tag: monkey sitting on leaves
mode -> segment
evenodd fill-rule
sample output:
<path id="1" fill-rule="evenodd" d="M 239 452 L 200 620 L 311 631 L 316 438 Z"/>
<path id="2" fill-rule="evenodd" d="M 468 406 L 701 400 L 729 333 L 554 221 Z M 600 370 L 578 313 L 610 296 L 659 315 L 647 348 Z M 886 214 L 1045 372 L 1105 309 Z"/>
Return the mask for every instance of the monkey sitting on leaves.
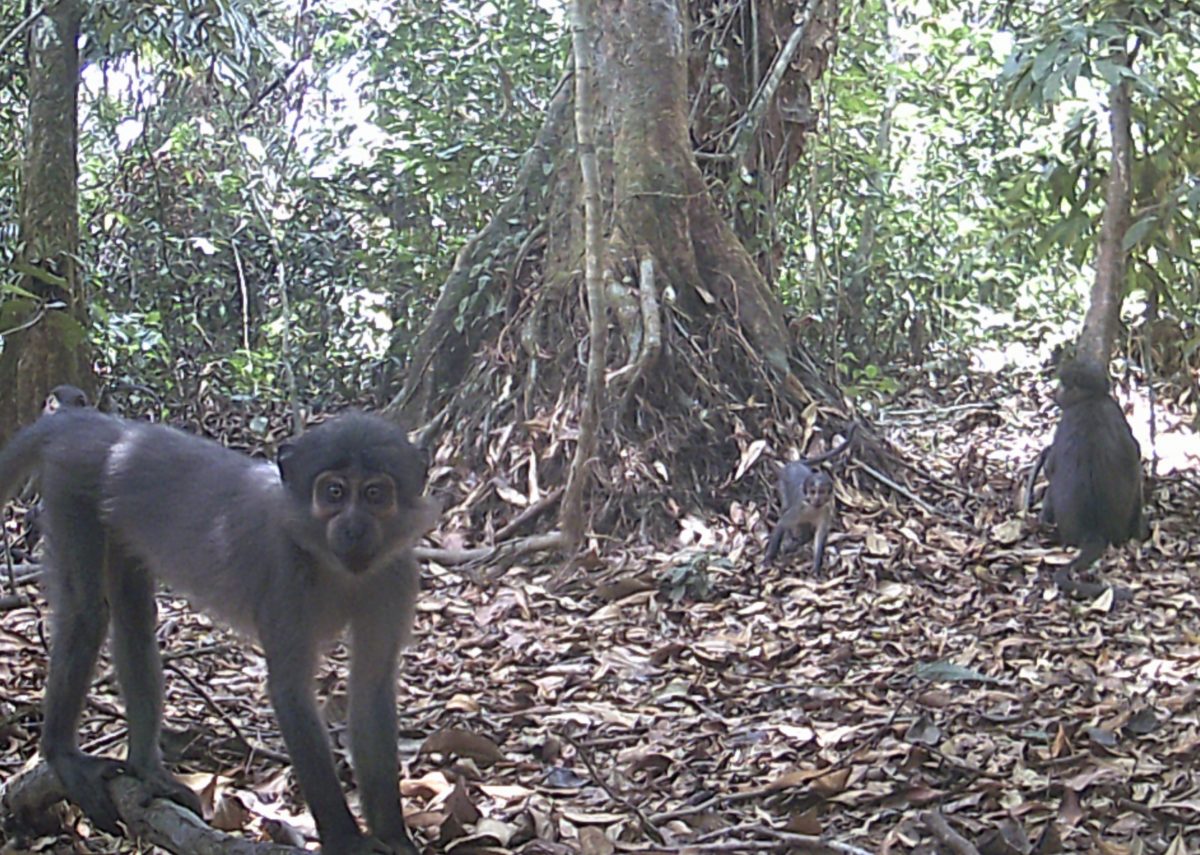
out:
<path id="1" fill-rule="evenodd" d="M 1078 580 L 1078 576 L 1092 566 L 1109 544 L 1119 545 L 1130 539 L 1143 540 L 1148 534 L 1143 508 L 1143 492 L 1140 448 L 1118 403 L 1111 396 L 1109 379 L 1105 367 L 1079 358 L 1064 362 L 1059 369 L 1060 387 L 1055 397 L 1062 411 L 1051 445 L 1041 452 L 1029 477 L 1026 494 L 1026 508 L 1032 506 L 1034 486 L 1039 470 L 1044 466 L 1048 482 L 1041 513 L 1041 523 L 1056 526 L 1060 543 L 1081 548 L 1077 557 L 1055 573 L 1055 584 L 1070 595 L 1097 597 L 1107 586 Z M 1119 588 L 1117 595 L 1128 599 L 1129 592 Z"/>
<path id="2" fill-rule="evenodd" d="M 850 446 L 857 426 L 855 422 L 850 428 L 844 441 L 836 448 L 816 457 L 789 462 L 778 473 L 778 490 L 781 504 L 780 517 L 771 533 L 764 558 L 767 563 L 773 562 L 780 551 L 786 535 L 791 534 L 801 545 L 813 539 L 813 571 L 816 576 L 821 574 L 825 546 L 836 515 L 836 502 L 834 496 L 834 480 L 827 474 L 812 467 L 837 456 Z"/>
<path id="3" fill-rule="evenodd" d="M 162 706 L 162 666 L 155 635 L 155 576 L 208 612 L 259 638 L 267 661 L 269 696 L 326 855 L 418 852 L 406 830 L 400 799 L 395 698 L 397 654 L 411 627 L 419 577 L 411 547 L 437 522 L 437 504 L 423 495 L 426 461 L 398 427 L 382 418 L 353 412 L 321 425 L 280 449 L 277 468 L 175 429 L 108 416 L 92 409 L 66 408 L 21 430 L 0 454 L 0 501 L 9 496 L 27 474 L 38 473 L 49 527 L 49 591 L 54 617 L 41 749 L 66 791 L 99 828 L 117 833 L 119 815 L 105 784 L 116 774 L 133 773 L 155 792 L 200 813 L 199 799 L 165 769 L 159 746 Z M 348 808 L 314 697 L 313 674 L 324 644 L 348 626 L 351 648 L 349 733 L 352 759 L 371 836 L 365 836 Z M 111 618 L 112 652 L 128 718 L 129 746 L 126 761 L 85 755 L 75 734 L 93 669 Z"/>

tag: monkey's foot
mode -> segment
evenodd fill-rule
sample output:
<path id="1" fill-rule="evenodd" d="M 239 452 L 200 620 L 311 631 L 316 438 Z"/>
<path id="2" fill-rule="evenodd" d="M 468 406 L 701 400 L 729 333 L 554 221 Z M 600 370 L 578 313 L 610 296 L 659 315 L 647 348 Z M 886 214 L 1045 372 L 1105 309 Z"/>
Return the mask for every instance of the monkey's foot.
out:
<path id="1" fill-rule="evenodd" d="M 190 810 L 199 817 L 203 818 L 203 810 L 199 798 L 193 790 L 178 779 L 164 768 L 153 770 L 135 770 L 131 771 L 145 786 L 149 792 L 150 799 L 158 797 L 164 798 Z"/>
<path id="2" fill-rule="evenodd" d="M 107 789 L 107 782 L 129 771 L 127 765 L 122 761 L 74 752 L 48 761 L 63 787 L 70 801 L 80 808 L 96 827 L 110 834 L 121 835 L 122 831 L 118 823 L 120 815 Z"/>

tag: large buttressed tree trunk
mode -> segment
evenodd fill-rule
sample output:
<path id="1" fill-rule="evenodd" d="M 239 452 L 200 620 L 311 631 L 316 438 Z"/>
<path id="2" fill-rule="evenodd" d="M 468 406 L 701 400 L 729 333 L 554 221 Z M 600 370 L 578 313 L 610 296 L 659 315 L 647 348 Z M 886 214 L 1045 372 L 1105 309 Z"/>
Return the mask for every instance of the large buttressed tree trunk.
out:
<path id="1" fill-rule="evenodd" d="M 779 302 L 763 272 L 772 270 L 769 210 L 731 213 L 740 192 L 731 182 L 754 173 L 758 195 L 769 199 L 785 187 L 814 119 L 809 85 L 824 71 L 836 37 L 837 0 L 649 3 L 600 0 L 594 11 L 595 119 L 607 253 L 603 266 L 610 313 L 606 368 L 608 387 L 595 473 L 607 502 L 592 516 L 598 530 L 625 531 L 665 523 L 681 504 L 728 489 L 752 441 L 763 436 L 782 442 L 779 427 L 795 427 L 810 403 L 838 405 L 838 398 L 789 331 Z M 571 107 L 573 87 L 564 83 L 552 98 L 539 138 L 526 157 L 514 191 L 484 230 L 463 249 L 415 350 L 408 382 L 396 402 L 400 416 L 412 426 L 433 419 L 461 442 L 470 467 L 519 473 L 528 500 L 563 484 L 575 435 L 586 367 L 588 318 L 583 289 L 584 239 L 582 193 Z M 762 249 L 756 259 L 746 248 L 751 236 Z"/>
<path id="2" fill-rule="evenodd" d="M 46 393 L 57 384 L 69 382 L 89 387 L 87 350 L 83 322 L 85 314 L 78 269 L 77 130 L 78 45 L 82 8 L 79 0 L 60 0 L 50 3 L 30 28 L 28 44 L 29 66 L 29 120 L 25 135 L 20 232 L 21 246 L 16 267 L 21 274 L 20 286 L 29 296 L 12 297 L 0 305 L 0 330 L 5 333 L 4 349 L 0 357 L 0 439 L 9 436 L 18 425 L 32 419 Z"/>

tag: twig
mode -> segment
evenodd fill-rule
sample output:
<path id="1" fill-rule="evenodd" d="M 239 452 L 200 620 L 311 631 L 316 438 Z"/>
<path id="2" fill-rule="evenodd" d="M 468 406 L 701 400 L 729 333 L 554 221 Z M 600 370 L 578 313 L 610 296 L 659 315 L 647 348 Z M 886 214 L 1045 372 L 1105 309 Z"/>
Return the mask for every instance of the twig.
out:
<path id="1" fill-rule="evenodd" d="M 187 673 L 171 663 L 168 667 L 172 672 L 182 678 L 202 699 L 206 705 L 233 733 L 235 737 L 252 755 L 257 754 L 280 763 L 286 766 L 292 764 L 287 754 L 275 751 L 259 744 L 253 743 L 245 737 L 237 723 L 230 718 L 211 697 L 205 689 L 201 686 Z"/>
<path id="2" fill-rule="evenodd" d="M 43 4 L 15 26 L 0 42 L 0 55 L 2 55 L 10 42 L 20 34 L 45 12 L 47 7 Z M 7 87 L 15 72 L 9 71 L 0 81 L 0 88 L 7 88 Z"/>
<path id="3" fill-rule="evenodd" d="M 938 416 L 956 412 L 972 410 L 977 411 L 994 411 L 1000 409 L 997 401 L 976 401 L 973 402 L 935 407 L 887 410 L 882 413 L 889 419 L 894 416 L 921 415 Z"/>
<path id="4" fill-rule="evenodd" d="M 979 850 L 965 838 L 950 827 L 948 823 L 940 813 L 931 811 L 922 815 L 922 821 L 944 845 L 948 847 L 957 855 L 980 855 Z"/>
<path id="5" fill-rule="evenodd" d="M 774 840 L 731 840 L 708 842 L 690 842 L 676 846 L 663 846 L 643 847 L 633 850 L 634 855 L 638 853 L 653 853 L 657 855 L 666 855 L 670 853 L 716 853 L 767 852 L 791 852 L 799 849 L 824 855 L 873 855 L 870 851 L 850 844 L 814 836 L 781 831 L 768 826 L 759 825 L 739 826 L 736 831 L 751 831 L 774 838 Z M 736 829 L 722 829 L 726 833 Z"/>
<path id="6" fill-rule="evenodd" d="M 479 563 L 495 563 L 503 565 L 499 571 L 491 571 L 486 575 L 489 579 L 498 577 L 512 560 L 525 554 L 562 549 L 566 544 L 561 532 L 556 531 L 505 542 L 494 546 L 469 549 L 444 549 L 425 547 L 414 548 L 414 554 L 417 559 L 432 561 L 445 566 L 458 566 Z"/>
<path id="7" fill-rule="evenodd" d="M 23 595 L 14 595 L 0 597 L 0 612 L 5 612 L 24 607 L 31 604 L 31 600 Z"/>
<path id="8" fill-rule="evenodd" d="M 261 843 L 227 834 L 209 826 L 189 810 L 164 799 L 155 796 L 133 775 L 120 775 L 107 783 L 107 788 L 131 837 L 180 855 L 303 855 L 307 850 L 274 844 Z M 48 806 L 67 797 L 50 767 L 42 763 L 15 776 L 0 786 L 0 813 L 12 816 L 19 825 L 30 825 L 29 819 L 43 814 Z"/>
<path id="9" fill-rule="evenodd" d="M 884 485 L 889 487 L 912 501 L 928 513 L 952 521 L 960 521 L 956 518 L 930 505 L 918 496 L 912 492 L 863 461 L 859 459 L 857 466 Z"/>
<path id="10" fill-rule="evenodd" d="M 498 543 L 507 540 L 514 532 L 552 507 L 558 502 L 564 491 L 564 487 L 560 486 L 528 507 L 502 528 L 496 532 L 494 538 Z"/>
<path id="11" fill-rule="evenodd" d="M 661 833 L 639 806 L 614 791 L 608 782 L 595 765 L 589 751 L 580 743 L 567 734 L 561 732 L 557 734 L 566 742 L 574 747 L 578 756 L 584 763 L 595 782 L 616 802 L 636 817 L 643 831 L 658 844 L 664 844 L 665 842 Z"/>
<path id="12" fill-rule="evenodd" d="M 755 93 L 737 130 L 730 147 L 730 152 L 735 163 L 741 163 L 744 158 L 768 108 L 774 98 L 795 54 L 804 38 L 814 9 L 819 5 L 815 0 L 810 0 L 784 46 L 776 56 L 765 78 Z"/>

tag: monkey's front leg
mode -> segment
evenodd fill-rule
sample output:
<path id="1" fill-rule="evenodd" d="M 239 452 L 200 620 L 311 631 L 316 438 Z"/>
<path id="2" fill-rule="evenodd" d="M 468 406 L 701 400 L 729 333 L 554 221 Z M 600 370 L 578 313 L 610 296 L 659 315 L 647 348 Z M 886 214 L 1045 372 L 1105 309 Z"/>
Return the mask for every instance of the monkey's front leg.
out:
<path id="1" fill-rule="evenodd" d="M 368 608 L 357 614 L 352 625 L 352 660 L 349 686 L 350 700 L 349 727 L 353 764 L 361 795 L 361 804 L 372 833 L 402 855 L 418 855 L 419 851 L 409 836 L 404 819 L 398 784 L 400 772 L 397 754 L 397 733 L 395 685 L 400 633 L 395 613 L 377 614 Z"/>
<path id="2" fill-rule="evenodd" d="M 315 702 L 311 676 L 315 665 L 315 638 L 297 639 L 293 630 L 291 639 L 262 640 L 267 657 L 269 692 L 285 743 L 307 804 L 317 827 L 324 855 L 390 855 L 388 848 L 362 834 L 346 803 L 336 773 L 325 727 L 320 719 Z"/>

